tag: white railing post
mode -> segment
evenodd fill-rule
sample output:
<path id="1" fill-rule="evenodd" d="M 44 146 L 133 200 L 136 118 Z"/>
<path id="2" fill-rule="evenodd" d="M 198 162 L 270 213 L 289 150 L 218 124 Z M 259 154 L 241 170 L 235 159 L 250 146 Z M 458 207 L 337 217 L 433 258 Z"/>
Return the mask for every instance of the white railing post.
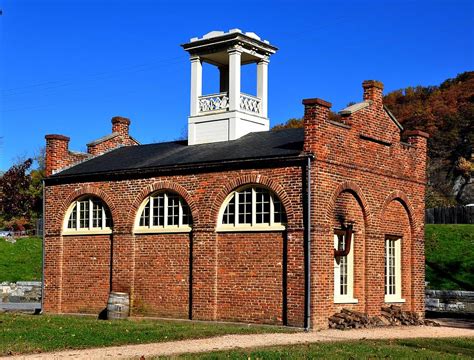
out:
<path id="1" fill-rule="evenodd" d="M 191 88 L 190 111 L 190 116 L 194 116 L 198 115 L 199 111 L 199 98 L 202 93 L 202 64 L 199 56 L 193 56 L 190 58 L 191 62 Z"/>

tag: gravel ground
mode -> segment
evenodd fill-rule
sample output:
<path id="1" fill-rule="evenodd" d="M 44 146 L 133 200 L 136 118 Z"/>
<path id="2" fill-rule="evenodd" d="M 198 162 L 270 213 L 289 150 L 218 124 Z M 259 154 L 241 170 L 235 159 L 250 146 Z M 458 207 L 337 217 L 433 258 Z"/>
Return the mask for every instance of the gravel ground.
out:
<path id="1" fill-rule="evenodd" d="M 369 339 L 429 338 L 446 337 L 474 337 L 474 330 L 463 328 L 443 327 L 421 327 L 397 327 L 349 330 L 344 331 L 336 330 L 324 330 L 319 332 L 282 334 L 238 335 L 229 335 L 204 339 L 135 345 L 130 345 L 82 350 L 76 350 L 0 358 L 4 359 L 121 359 L 125 359 L 156 356 L 161 355 L 175 355 L 185 353 L 193 353 L 242 348 L 248 348 L 277 345 L 285 345 L 306 343 Z"/>

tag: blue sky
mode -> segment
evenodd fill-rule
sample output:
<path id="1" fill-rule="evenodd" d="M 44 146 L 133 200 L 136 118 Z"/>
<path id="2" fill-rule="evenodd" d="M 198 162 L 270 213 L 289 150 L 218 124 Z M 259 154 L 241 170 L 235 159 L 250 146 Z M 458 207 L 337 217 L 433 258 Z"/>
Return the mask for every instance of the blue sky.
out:
<path id="1" fill-rule="evenodd" d="M 152 1 L 72 0 L 52 1 L 0 0 L 3 14 L 0 18 L 0 170 L 5 170 L 19 158 L 35 155 L 44 144 L 44 135 L 54 133 L 71 136 L 70 149 L 82 151 L 86 149 L 85 143 L 111 132 L 110 118 L 117 115 L 131 118 L 131 134 L 143 143 L 174 140 L 183 133 L 189 112 L 189 58 L 179 45 L 213 30 L 227 30 L 234 28 L 255 32 L 281 49 L 271 59 L 269 70 L 269 114 L 272 125 L 303 115 L 301 99 L 311 97 L 320 97 L 333 103 L 333 110 L 341 110 L 348 102 L 361 100 L 361 82 L 367 78 L 384 81 L 386 92 L 409 86 L 438 84 L 445 79 L 474 68 L 474 8 L 471 1 L 219 1 Z M 204 92 L 217 91 L 217 73 L 207 66 L 204 70 Z M 242 88 L 249 93 L 255 90 L 254 68 L 245 68 Z"/>

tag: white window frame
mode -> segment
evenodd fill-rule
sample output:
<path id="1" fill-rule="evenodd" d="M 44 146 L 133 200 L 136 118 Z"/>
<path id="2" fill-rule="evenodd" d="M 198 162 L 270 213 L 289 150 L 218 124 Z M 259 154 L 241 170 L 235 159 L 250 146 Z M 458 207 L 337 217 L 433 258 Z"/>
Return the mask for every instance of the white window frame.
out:
<path id="1" fill-rule="evenodd" d="M 62 235 L 83 235 L 106 234 L 111 234 L 113 228 L 106 226 L 106 205 L 100 198 L 92 196 L 88 196 L 79 198 L 72 203 L 69 207 L 64 218 L 63 222 L 63 226 Z M 93 203 L 95 199 L 101 203 L 102 218 L 101 227 L 93 227 Z M 88 227 L 80 227 L 80 214 L 82 203 L 86 202 L 84 201 L 88 201 L 88 219 L 87 217 Z M 69 228 L 68 226 L 70 215 L 76 208 L 76 228 Z"/>
<path id="2" fill-rule="evenodd" d="M 252 231 L 256 232 L 267 231 L 284 231 L 286 228 L 286 223 L 278 222 L 274 222 L 274 214 L 275 208 L 274 201 L 277 196 L 274 192 L 263 186 L 253 185 L 249 185 L 237 189 L 233 191 L 227 196 L 220 209 L 218 217 L 218 225 L 216 231 L 219 232 Z M 256 222 L 257 215 L 256 214 L 256 209 L 257 189 L 263 189 L 269 192 L 270 202 L 270 220 L 268 224 L 267 223 L 261 224 Z M 250 224 L 239 224 L 239 198 L 238 194 L 243 191 L 250 189 L 251 189 L 251 194 L 252 216 Z M 223 217 L 228 204 L 234 197 L 235 203 L 234 224 L 223 224 Z M 282 212 L 286 218 L 286 213 L 283 208 L 283 204 L 281 204 Z M 277 200 L 281 203 L 280 199 Z"/>
<path id="3" fill-rule="evenodd" d="M 188 233 L 192 230 L 192 226 L 183 223 L 183 203 L 187 205 L 183 197 L 177 193 L 168 191 L 159 191 L 147 196 L 138 209 L 135 221 L 134 232 L 136 234 L 161 233 Z M 153 200 L 156 196 L 163 194 L 164 196 L 164 206 L 163 210 L 164 212 L 163 225 L 153 225 Z M 168 196 L 170 195 L 177 196 L 179 205 L 178 210 L 179 213 L 178 218 L 178 225 L 168 225 Z M 141 215 L 145 207 L 150 202 L 149 223 L 145 226 L 140 226 Z M 192 216 L 190 212 L 190 216 L 192 220 Z"/>
<path id="4" fill-rule="evenodd" d="M 354 237 L 354 233 L 352 233 L 351 244 L 349 253 L 346 257 L 347 273 L 347 294 L 341 294 L 340 287 L 341 270 L 340 261 L 338 262 L 338 257 L 334 256 L 334 303 L 339 304 L 353 304 L 358 303 L 358 299 L 354 298 L 354 254 L 355 250 Z M 339 244 L 338 234 L 343 234 L 344 239 L 346 235 L 344 230 L 335 230 L 333 240 L 334 238 L 334 249 L 338 250 L 338 242 Z"/>
<path id="5" fill-rule="evenodd" d="M 384 301 L 388 303 L 403 303 L 406 301 L 402 297 L 402 266 L 401 268 L 402 260 L 402 236 L 396 236 L 386 235 L 384 242 L 384 295 Z M 395 271 L 395 294 L 386 294 L 387 282 L 387 269 L 388 265 L 387 259 L 389 255 L 389 249 L 388 244 L 392 241 L 394 242 L 395 258 L 395 265 L 394 263 Z"/>

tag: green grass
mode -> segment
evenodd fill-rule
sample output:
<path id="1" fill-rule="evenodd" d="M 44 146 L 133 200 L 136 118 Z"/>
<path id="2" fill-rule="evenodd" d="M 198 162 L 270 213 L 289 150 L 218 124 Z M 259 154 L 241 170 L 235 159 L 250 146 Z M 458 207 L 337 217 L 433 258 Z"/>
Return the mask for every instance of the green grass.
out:
<path id="1" fill-rule="evenodd" d="M 220 359 L 240 359 L 244 360 L 253 359 L 337 359 L 432 359 L 472 359 L 474 352 L 474 338 L 452 338 L 450 339 L 415 339 L 393 340 L 367 340 L 346 342 L 318 343 L 301 345 L 272 347 L 256 349 L 215 352 L 200 354 L 186 354 L 179 357 L 179 359 L 199 359 L 203 360 Z"/>
<path id="2" fill-rule="evenodd" d="M 9 314 L 0 314 L 0 355 L 40 352 L 69 349 L 75 349 L 130 344 L 135 344 L 201 338 L 229 334 L 245 334 L 279 332 L 293 332 L 296 330 L 265 326 L 252 326 L 228 324 L 157 320 L 135 320 L 113 321 L 98 320 L 92 317 L 68 316 Z"/>
<path id="3" fill-rule="evenodd" d="M 426 225 L 425 235 L 426 251 L 426 279 L 429 283 L 429 288 L 433 289 L 470 290 L 474 290 L 474 225 L 431 225 Z"/>
<path id="4" fill-rule="evenodd" d="M 22 281 L 41 280 L 42 274 L 42 242 L 41 238 L 35 237 L 29 238 L 19 238 L 16 243 L 13 244 L 6 241 L 2 238 L 0 238 L 0 282 L 5 281 L 13 282 Z"/>

